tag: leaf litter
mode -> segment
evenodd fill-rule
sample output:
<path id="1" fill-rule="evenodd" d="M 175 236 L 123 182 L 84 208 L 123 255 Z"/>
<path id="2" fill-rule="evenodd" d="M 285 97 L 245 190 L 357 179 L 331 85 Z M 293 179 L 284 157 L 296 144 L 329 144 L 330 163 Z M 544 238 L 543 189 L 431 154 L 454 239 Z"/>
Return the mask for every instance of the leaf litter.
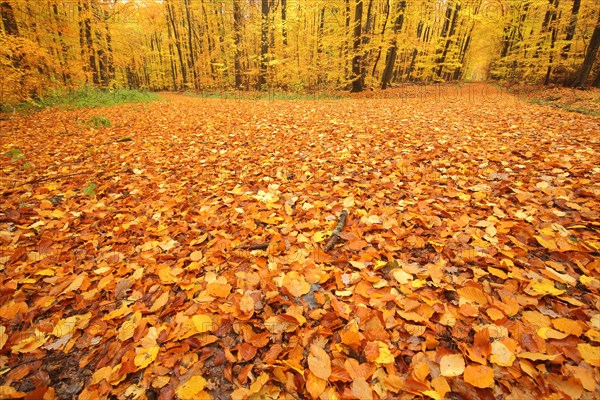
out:
<path id="1" fill-rule="evenodd" d="M 110 127 L 63 126 L 74 111 L 49 110 L 0 122 L 3 154 L 21 154 L 34 167 L 25 169 L 20 161 L 5 155 L 1 172 L 0 255 L 0 397 L 5 398 L 230 398 L 485 398 L 594 398 L 598 391 L 600 360 L 599 266 L 600 168 L 597 118 L 538 107 L 485 85 L 470 85 L 458 91 L 383 99 L 358 98 L 333 101 L 264 101 L 201 99 L 169 94 L 167 103 L 121 106 L 99 110 L 112 122 Z M 341 214 L 348 213 L 344 228 L 336 230 Z"/>

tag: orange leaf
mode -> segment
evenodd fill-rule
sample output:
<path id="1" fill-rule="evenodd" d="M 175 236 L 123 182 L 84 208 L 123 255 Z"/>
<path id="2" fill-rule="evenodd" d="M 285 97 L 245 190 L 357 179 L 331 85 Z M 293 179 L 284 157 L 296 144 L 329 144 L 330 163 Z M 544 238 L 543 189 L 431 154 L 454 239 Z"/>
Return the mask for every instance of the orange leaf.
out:
<path id="1" fill-rule="evenodd" d="M 481 388 L 486 388 L 494 386 L 494 374 L 493 369 L 487 366 L 481 365 L 470 365 L 465 368 L 464 373 L 464 381 L 476 387 Z"/>
<path id="2" fill-rule="evenodd" d="M 308 365 L 311 372 L 317 377 L 326 380 L 330 377 L 331 373 L 331 361 L 329 355 L 321 348 L 313 344 L 310 349 L 310 353 L 308 357 Z"/>
<path id="3" fill-rule="evenodd" d="M 306 388 L 309 393 L 313 399 L 318 398 L 324 391 L 327 385 L 327 381 L 316 376 L 310 371 L 306 380 Z"/>
<path id="4" fill-rule="evenodd" d="M 366 381 L 365 379 L 355 379 L 352 384 L 352 394 L 355 398 L 363 400 L 373 399 L 373 393 L 370 385 Z"/>

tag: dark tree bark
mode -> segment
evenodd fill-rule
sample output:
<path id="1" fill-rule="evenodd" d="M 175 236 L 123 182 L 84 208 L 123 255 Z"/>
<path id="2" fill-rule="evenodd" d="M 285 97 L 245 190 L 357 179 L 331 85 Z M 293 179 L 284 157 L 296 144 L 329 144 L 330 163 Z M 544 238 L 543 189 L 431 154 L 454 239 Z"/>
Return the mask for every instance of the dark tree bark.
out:
<path id="1" fill-rule="evenodd" d="M 600 70 L 599 70 L 594 81 L 592 85 L 593 87 L 600 88 Z"/>
<path id="2" fill-rule="evenodd" d="M 566 43 L 562 50 L 561 57 L 567 60 L 571 45 L 571 42 L 574 36 L 577 24 L 578 17 L 580 6 L 580 0 L 573 0 L 573 3 L 571 11 L 571 16 L 569 24 L 567 28 L 565 39 Z"/>
<path id="3" fill-rule="evenodd" d="M 260 71 L 258 81 L 258 90 L 266 90 L 267 76 L 267 60 L 269 48 L 268 48 L 269 18 L 269 0 L 261 0 L 261 48 L 260 67 Z"/>
<path id="4" fill-rule="evenodd" d="M 446 60 L 448 52 L 450 47 L 453 42 L 453 37 L 455 33 L 457 23 L 458 15 L 460 8 L 460 4 L 455 3 L 453 12 L 449 4 L 446 15 L 448 19 L 444 24 L 442 31 L 442 37 L 446 39 L 443 51 L 440 57 L 437 62 L 439 64 L 437 72 L 437 76 L 440 78 L 444 67 L 443 64 Z"/>
<path id="5" fill-rule="evenodd" d="M 394 67 L 395 61 L 397 54 L 397 47 L 395 39 L 394 39 L 391 44 L 387 51 L 385 68 L 382 76 L 381 85 L 381 89 L 386 89 L 389 85 L 391 80 Z"/>
<path id="6" fill-rule="evenodd" d="M 177 29 L 176 18 L 174 7 L 170 0 L 165 0 L 165 4 L 167 11 L 167 23 L 170 24 L 172 29 L 175 40 L 175 47 L 177 51 L 180 64 L 182 79 L 183 77 L 183 88 L 187 88 L 188 84 L 188 75 L 183 53 L 181 37 L 179 30 Z"/>
<path id="7" fill-rule="evenodd" d="M 352 63 L 352 81 L 351 92 L 361 92 L 364 88 L 364 82 L 361 71 L 361 56 L 360 52 L 361 46 L 362 19 L 363 5 L 363 0 L 357 0 L 355 9 L 353 37 L 354 41 L 353 46 L 353 51 L 354 53 Z"/>
<path id="8" fill-rule="evenodd" d="M 14 10 L 9 2 L 4 1 L 0 3 L 0 12 L 5 34 L 11 36 L 19 36 L 19 32 L 18 28 L 14 14 Z"/>
<path id="9" fill-rule="evenodd" d="M 557 13 L 559 2 L 558 0 L 550 0 L 550 7 L 551 5 L 549 26 L 551 27 L 551 39 L 549 57 L 549 61 L 545 78 L 544 85 L 549 85 L 552 72 L 553 57 L 553 53 L 558 34 L 558 30 L 556 25 L 553 23 L 557 20 L 558 13 Z"/>
<path id="10" fill-rule="evenodd" d="M 600 46 L 600 12 L 599 14 L 597 23 L 592 35 L 591 39 L 586 52 L 585 58 L 580 68 L 576 78 L 571 87 L 585 87 L 587 79 L 591 70 Z"/>
<path id="11" fill-rule="evenodd" d="M 242 14 L 240 4 L 240 0 L 233 0 L 234 35 L 234 40 L 235 50 L 234 54 L 235 86 L 236 89 L 241 89 L 242 83 L 241 75 L 242 77 L 240 58 L 241 60 L 241 50 L 242 36 L 241 38 L 242 30 Z"/>
<path id="12" fill-rule="evenodd" d="M 281 10 L 282 26 L 283 46 L 287 46 L 288 42 L 287 33 L 287 0 L 281 0 Z"/>
<path id="13" fill-rule="evenodd" d="M 79 22 L 80 44 L 82 59 L 87 59 L 88 63 L 88 69 L 92 75 L 92 82 L 96 85 L 100 83 L 100 78 L 99 69 L 96 58 L 96 54 L 93 43 L 90 14 L 90 9 L 88 0 L 80 0 L 78 4 Z"/>
<path id="14" fill-rule="evenodd" d="M 385 16 L 382 29 L 381 32 L 381 40 L 383 43 L 383 40 L 385 33 L 388 21 L 389 20 L 390 8 L 389 0 L 386 0 L 384 11 L 385 12 Z M 381 57 L 382 49 L 382 45 L 380 45 L 378 49 L 378 52 L 376 57 L 374 63 L 371 74 L 374 77 L 377 69 L 378 63 Z"/>
<path id="15" fill-rule="evenodd" d="M 186 16 L 187 23 L 188 49 L 188 70 L 191 71 L 194 88 L 199 88 L 196 70 L 195 54 L 194 56 L 195 49 L 193 35 L 193 29 L 194 23 L 191 9 L 190 4 L 190 0 L 184 0 L 184 4 Z"/>

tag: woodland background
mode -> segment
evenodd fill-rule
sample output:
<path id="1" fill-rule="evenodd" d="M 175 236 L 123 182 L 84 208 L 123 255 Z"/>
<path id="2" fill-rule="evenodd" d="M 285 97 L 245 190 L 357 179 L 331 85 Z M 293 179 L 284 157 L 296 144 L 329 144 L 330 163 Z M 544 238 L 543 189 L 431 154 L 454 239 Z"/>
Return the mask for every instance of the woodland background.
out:
<path id="1" fill-rule="evenodd" d="M 103 88 L 128 88 L 148 90 L 261 90 L 312 93 L 317 91 L 350 90 L 356 92 L 375 87 L 385 88 L 400 82 L 438 82 L 452 80 L 492 80 L 548 84 L 557 83 L 578 87 L 588 85 L 600 86 L 600 63 L 596 62 L 600 40 L 600 7 L 595 0 L 467 0 L 411 1 L 389 0 L 33 0 L 10 0 L 0 2 L 1 23 L 0 46 L 0 104 L 9 105 L 75 89 L 88 85 Z"/>

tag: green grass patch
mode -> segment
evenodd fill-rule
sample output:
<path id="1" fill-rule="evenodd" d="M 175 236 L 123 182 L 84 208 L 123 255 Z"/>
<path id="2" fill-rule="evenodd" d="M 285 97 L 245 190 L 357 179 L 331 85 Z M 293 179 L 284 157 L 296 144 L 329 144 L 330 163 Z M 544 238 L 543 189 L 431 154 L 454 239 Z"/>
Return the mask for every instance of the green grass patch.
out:
<path id="1" fill-rule="evenodd" d="M 187 92 L 183 94 L 190 97 L 212 99 L 226 99 L 249 100 L 268 100 L 272 101 L 277 100 L 310 100 L 314 101 L 319 100 L 336 100 L 347 99 L 349 98 L 339 94 L 323 93 L 316 93 L 312 94 L 288 92 L 240 92 L 225 91 L 221 92 Z"/>
<path id="2" fill-rule="evenodd" d="M 5 112 L 39 110 L 50 107 L 55 107 L 67 109 L 88 108 L 106 107 L 130 103 L 146 103 L 161 99 L 156 93 L 129 89 L 101 89 L 93 87 L 85 87 L 81 89 L 68 91 L 58 90 L 50 93 L 46 96 L 33 101 L 21 104 L 15 107 L 3 107 L 0 111 Z"/>
<path id="3" fill-rule="evenodd" d="M 600 112 L 590 109 L 582 107 L 573 107 L 569 105 L 558 104 L 551 101 L 539 99 L 530 99 L 530 103 L 558 108 L 566 111 L 579 113 L 596 117 L 600 117 Z"/>

